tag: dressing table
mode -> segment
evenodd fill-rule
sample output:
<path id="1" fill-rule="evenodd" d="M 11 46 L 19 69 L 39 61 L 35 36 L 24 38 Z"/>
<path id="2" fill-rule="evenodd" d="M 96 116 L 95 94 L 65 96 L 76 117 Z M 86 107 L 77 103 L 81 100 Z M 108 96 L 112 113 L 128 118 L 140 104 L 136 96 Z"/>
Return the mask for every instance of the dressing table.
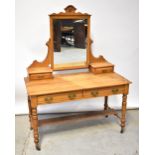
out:
<path id="1" fill-rule="evenodd" d="M 127 95 L 129 91 L 129 85 L 131 82 L 115 72 L 114 69 L 114 65 L 106 60 L 103 56 L 95 57 L 93 55 L 91 48 L 92 41 L 90 35 L 90 14 L 77 12 L 75 7 L 69 4 L 64 10 L 64 12 L 49 14 L 50 24 L 50 38 L 46 44 L 48 48 L 48 52 L 45 60 L 41 62 L 35 61 L 27 68 L 28 76 L 24 78 L 26 86 L 28 99 L 29 115 L 29 119 L 31 127 L 33 130 L 34 138 L 34 142 L 37 150 L 40 150 L 39 139 L 39 134 L 38 127 L 50 123 L 65 123 L 72 120 L 87 119 L 91 119 L 97 116 L 103 116 L 108 117 L 108 115 L 112 115 L 117 116 L 120 121 L 121 127 L 121 133 L 123 133 L 125 126 L 125 120 L 127 100 Z M 42 120 L 38 120 L 37 106 L 41 105 L 59 103 L 63 104 L 64 102 L 69 101 L 74 101 L 78 100 L 92 98 L 96 97 L 104 97 L 103 110 L 101 111 L 96 111 L 82 112 L 74 115 L 55 118 L 51 118 Z M 108 96 L 117 95 L 118 94 L 122 94 L 122 107 L 121 116 L 113 109 L 108 106 Z M 73 70 L 77 70 L 80 69 L 88 69 L 88 72 L 82 72 L 66 74 L 56 74 L 56 71 Z"/>

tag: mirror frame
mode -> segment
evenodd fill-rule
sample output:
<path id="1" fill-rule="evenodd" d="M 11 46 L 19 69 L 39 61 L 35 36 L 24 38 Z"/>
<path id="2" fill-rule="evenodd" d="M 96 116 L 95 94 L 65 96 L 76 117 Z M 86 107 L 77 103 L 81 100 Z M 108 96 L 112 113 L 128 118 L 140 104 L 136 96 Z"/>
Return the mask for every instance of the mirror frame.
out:
<path id="1" fill-rule="evenodd" d="M 34 60 L 30 66 L 28 66 L 27 70 L 34 68 L 38 68 L 43 67 L 54 70 L 54 71 L 59 70 L 65 70 L 76 69 L 89 68 L 91 63 L 102 62 L 107 62 L 107 61 L 104 57 L 100 55 L 99 57 L 94 57 L 94 55 L 92 53 L 91 44 L 94 42 L 91 40 L 90 33 L 90 19 L 91 15 L 86 13 L 76 12 L 76 8 L 72 5 L 68 5 L 65 9 L 64 8 L 65 12 L 55 13 L 49 15 L 50 19 L 50 37 L 46 44 L 48 48 L 48 52 L 45 59 L 44 60 L 40 62 L 36 60 Z M 56 68 L 54 68 L 54 44 L 53 40 L 54 36 L 53 31 L 53 19 L 87 19 L 88 21 L 87 39 L 87 49 L 86 54 L 87 52 L 86 58 L 86 62 L 85 64 L 71 63 L 71 65 L 67 65 L 61 64 Z"/>
<path id="2" fill-rule="evenodd" d="M 84 13 L 76 12 L 76 8 L 74 6 L 70 5 L 64 9 L 65 11 L 66 12 L 54 13 L 49 15 L 50 19 L 50 30 L 51 46 L 51 59 L 52 64 L 51 65 L 54 71 L 55 70 L 64 70 L 73 69 L 88 68 L 89 64 L 89 58 L 90 36 L 90 15 L 86 13 Z M 79 62 L 67 63 L 58 64 L 54 64 L 54 31 L 53 24 L 54 20 L 58 20 L 59 19 L 76 19 L 86 19 L 87 21 L 88 26 L 87 27 L 87 38 L 86 55 L 86 59 L 84 63 L 84 61 L 80 63 Z"/>

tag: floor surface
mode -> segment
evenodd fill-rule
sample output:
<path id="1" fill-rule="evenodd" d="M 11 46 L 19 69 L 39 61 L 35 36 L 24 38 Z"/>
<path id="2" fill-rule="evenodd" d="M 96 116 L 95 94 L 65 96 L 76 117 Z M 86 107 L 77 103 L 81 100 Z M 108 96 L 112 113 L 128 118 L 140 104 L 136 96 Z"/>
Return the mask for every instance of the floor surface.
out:
<path id="1" fill-rule="evenodd" d="M 120 129 L 119 122 L 117 118 L 113 116 L 109 116 L 108 118 L 102 117 L 104 118 L 98 118 L 91 120 L 83 120 L 75 122 L 74 121 L 63 125 L 47 125 L 39 128 L 40 137 L 41 151 L 36 151 L 35 146 L 33 140 L 33 131 L 29 127 L 29 120 L 27 115 L 20 116 L 16 116 L 16 155 L 138 155 L 139 153 L 139 110 L 127 110 L 127 118 L 126 129 L 124 133 L 120 135 Z M 47 115 L 42 115 L 41 118 L 46 117 L 50 117 Z"/>

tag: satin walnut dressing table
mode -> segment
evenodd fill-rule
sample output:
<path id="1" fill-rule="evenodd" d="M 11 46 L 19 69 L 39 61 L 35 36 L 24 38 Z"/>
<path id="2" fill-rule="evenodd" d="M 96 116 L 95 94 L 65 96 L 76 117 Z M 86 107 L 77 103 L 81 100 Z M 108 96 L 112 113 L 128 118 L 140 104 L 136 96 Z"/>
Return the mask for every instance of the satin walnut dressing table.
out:
<path id="1" fill-rule="evenodd" d="M 40 150 L 39 141 L 39 134 L 38 127 L 50 123 L 61 123 L 73 120 L 76 120 L 84 118 L 87 119 L 91 119 L 97 116 L 104 116 L 113 115 L 117 116 L 120 120 L 121 126 L 121 133 L 123 133 L 125 126 L 125 120 L 127 100 L 127 95 L 129 91 L 129 85 L 131 82 L 115 72 L 114 69 L 114 65 L 107 61 L 103 56 L 95 57 L 93 56 L 91 48 L 92 41 L 90 37 L 90 14 L 84 13 L 76 12 L 76 7 L 70 5 L 65 8 L 65 12 L 55 13 L 49 15 L 50 21 L 50 38 L 46 44 L 48 48 L 48 53 L 44 61 L 41 62 L 35 61 L 27 68 L 28 73 L 28 77 L 25 78 L 25 82 L 28 96 L 29 116 L 30 124 L 33 130 L 34 138 L 34 142 L 37 150 Z M 69 116 L 65 116 L 57 118 L 51 118 L 44 120 L 38 120 L 37 106 L 41 105 L 59 103 L 63 103 L 67 101 L 73 101 L 90 98 L 101 97 L 105 97 L 102 111 L 92 111 L 79 113 L 75 115 Z M 121 116 L 113 109 L 108 106 L 108 96 L 122 94 L 122 109 Z M 88 72 L 73 73 L 67 74 L 52 74 L 56 71 L 72 70 L 76 70 L 79 69 L 88 69 Z M 65 57 L 70 58 L 72 55 L 71 62 L 66 62 L 70 59 L 65 59 Z M 56 57 L 60 58 L 60 62 L 56 62 Z M 80 62 L 79 58 L 82 59 Z"/>

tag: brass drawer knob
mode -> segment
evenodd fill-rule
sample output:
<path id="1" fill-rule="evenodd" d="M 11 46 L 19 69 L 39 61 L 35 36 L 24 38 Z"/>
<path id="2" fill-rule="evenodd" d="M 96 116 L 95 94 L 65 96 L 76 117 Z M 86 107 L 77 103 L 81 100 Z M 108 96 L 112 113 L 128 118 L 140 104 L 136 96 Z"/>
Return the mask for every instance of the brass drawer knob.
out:
<path id="1" fill-rule="evenodd" d="M 74 93 L 69 93 L 68 96 L 69 99 L 72 100 L 76 98 L 76 94 Z"/>
<path id="2" fill-rule="evenodd" d="M 97 91 L 91 91 L 91 95 L 95 97 L 97 97 L 99 94 L 99 92 Z"/>
<path id="3" fill-rule="evenodd" d="M 45 100 L 46 102 L 50 102 L 54 99 L 51 97 L 45 97 L 44 101 Z"/>
<path id="4" fill-rule="evenodd" d="M 112 89 L 112 93 L 118 93 L 119 89 L 115 88 L 117 89 Z"/>

